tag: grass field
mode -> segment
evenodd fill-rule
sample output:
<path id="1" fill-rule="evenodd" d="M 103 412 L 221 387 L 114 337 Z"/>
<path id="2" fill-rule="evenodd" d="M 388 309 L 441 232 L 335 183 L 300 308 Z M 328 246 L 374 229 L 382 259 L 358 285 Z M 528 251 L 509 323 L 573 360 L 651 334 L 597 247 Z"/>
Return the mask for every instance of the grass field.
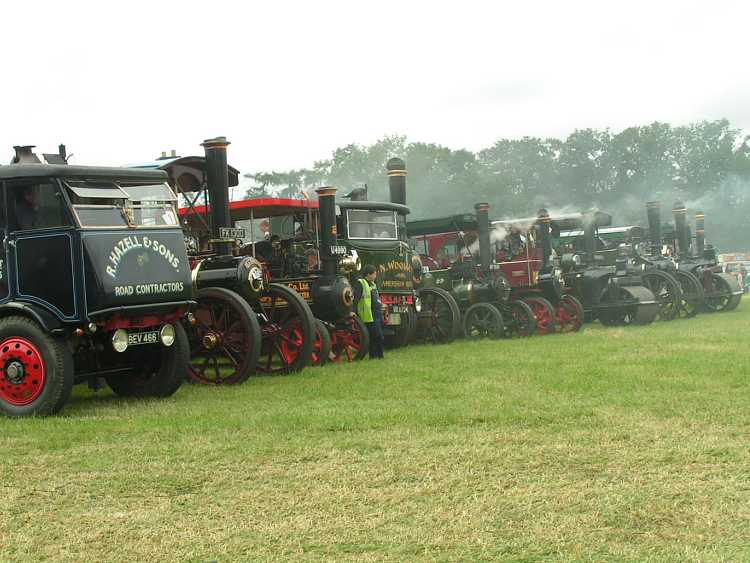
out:
<path id="1" fill-rule="evenodd" d="M 145 402 L 121 400 L 104 391 L 94 395 L 81 388 L 61 416 L 47 419 L 2 420 L 2 479 L 0 483 L 0 560 L 228 561 L 305 559 L 416 560 L 750 560 L 750 304 L 736 312 L 644 327 L 604 329 L 595 324 L 576 334 L 511 341 L 462 342 L 442 347 L 416 347 L 389 353 L 384 361 L 306 370 L 294 376 L 257 378 L 240 387 L 211 389 L 186 385 L 170 400 Z"/>

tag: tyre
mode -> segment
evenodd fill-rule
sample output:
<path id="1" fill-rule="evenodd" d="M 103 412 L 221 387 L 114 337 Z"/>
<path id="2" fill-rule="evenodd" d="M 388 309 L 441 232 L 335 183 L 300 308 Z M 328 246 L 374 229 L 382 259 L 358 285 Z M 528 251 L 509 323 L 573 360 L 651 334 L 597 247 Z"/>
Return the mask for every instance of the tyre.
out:
<path id="1" fill-rule="evenodd" d="M 315 319 L 307 303 L 296 291 L 282 284 L 271 283 L 260 300 L 260 313 L 262 317 L 262 346 L 257 368 L 261 372 L 275 374 L 296 372 L 310 364 L 315 340 Z"/>
<path id="2" fill-rule="evenodd" d="M 643 286 L 649 289 L 654 295 L 657 301 L 658 307 L 658 316 L 660 320 L 665 321 L 673 320 L 679 317 L 682 301 L 682 294 L 679 283 L 675 277 L 669 273 L 658 270 L 648 270 L 641 275 Z"/>
<path id="3" fill-rule="evenodd" d="M 260 352 L 261 334 L 257 316 L 245 299 L 235 292 L 224 288 L 213 287 L 200 289 L 197 296 L 198 305 L 194 313 L 197 324 L 193 327 L 188 327 L 190 346 L 190 363 L 188 369 L 189 380 L 196 383 L 212 385 L 238 384 L 247 380 L 255 371 Z"/>
<path id="4" fill-rule="evenodd" d="M 167 347 L 160 344 L 136 347 L 124 353 L 129 354 L 129 361 L 133 367 L 131 374 L 104 377 L 110 387 L 117 395 L 125 397 L 168 397 L 175 393 L 184 381 L 190 362 L 190 354 L 188 338 L 181 324 L 175 323 L 175 338 L 173 344 Z"/>
<path id="5" fill-rule="evenodd" d="M 368 328 L 362 320 L 355 315 L 350 317 L 334 329 L 331 354 L 334 361 L 338 362 L 345 361 L 349 362 L 362 360 L 369 352 L 369 343 L 370 341 Z"/>
<path id="6" fill-rule="evenodd" d="M 536 330 L 536 321 L 533 310 L 525 302 L 518 300 L 514 300 L 507 303 L 503 311 L 504 315 L 505 335 L 507 338 L 532 336 Z"/>
<path id="7" fill-rule="evenodd" d="M 328 362 L 331 351 L 331 344 L 332 340 L 327 326 L 322 320 L 315 318 L 316 331 L 315 342 L 313 348 L 313 352 L 311 360 L 311 365 L 316 366 L 323 366 Z"/>
<path id="8" fill-rule="evenodd" d="M 504 326 L 502 316 L 499 310 L 493 305 L 489 303 L 476 303 L 468 308 L 464 314 L 463 322 L 463 326 L 465 337 L 470 339 L 487 338 L 496 339 L 504 336 Z"/>
<path id="9" fill-rule="evenodd" d="M 557 332 L 575 332 L 579 331 L 583 324 L 584 320 L 584 308 L 580 301 L 572 295 L 564 294 L 555 308 Z"/>
<path id="10" fill-rule="evenodd" d="M 36 322 L 24 317 L 13 316 L 0 319 L 0 410 L 3 414 L 14 417 L 54 414 L 62 408 L 70 396 L 74 381 L 74 370 L 72 357 L 65 342 L 48 334 Z"/>
<path id="11" fill-rule="evenodd" d="M 390 349 L 401 348 L 408 345 L 415 333 L 416 327 L 416 314 L 413 307 L 409 306 L 406 313 L 400 313 L 401 319 L 401 325 L 393 326 L 394 334 L 385 337 L 385 346 Z"/>
<path id="12" fill-rule="evenodd" d="M 420 340 L 429 341 L 437 343 L 448 343 L 460 336 L 462 331 L 461 318 L 461 313 L 457 303 L 451 294 L 445 290 L 436 287 L 420 289 L 419 296 L 421 303 L 421 310 L 417 315 L 417 334 Z"/>
<path id="13" fill-rule="evenodd" d="M 680 285 L 682 298 L 680 311 L 680 315 L 687 318 L 690 318 L 698 314 L 703 307 L 704 295 L 703 287 L 699 279 L 692 273 L 688 271 L 676 270 L 673 274 Z"/>

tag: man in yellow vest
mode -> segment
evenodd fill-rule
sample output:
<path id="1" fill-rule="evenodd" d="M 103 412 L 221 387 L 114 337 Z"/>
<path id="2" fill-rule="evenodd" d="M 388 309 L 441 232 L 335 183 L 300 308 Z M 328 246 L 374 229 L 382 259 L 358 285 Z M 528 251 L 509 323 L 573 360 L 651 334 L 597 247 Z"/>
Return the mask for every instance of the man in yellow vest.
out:
<path id="1" fill-rule="evenodd" d="M 368 328 L 370 343 L 370 357 L 383 359 L 384 355 L 384 343 L 382 306 L 375 282 L 376 276 L 376 271 L 374 267 L 368 264 L 362 269 L 362 275 L 354 286 L 356 310 L 359 317 Z"/>

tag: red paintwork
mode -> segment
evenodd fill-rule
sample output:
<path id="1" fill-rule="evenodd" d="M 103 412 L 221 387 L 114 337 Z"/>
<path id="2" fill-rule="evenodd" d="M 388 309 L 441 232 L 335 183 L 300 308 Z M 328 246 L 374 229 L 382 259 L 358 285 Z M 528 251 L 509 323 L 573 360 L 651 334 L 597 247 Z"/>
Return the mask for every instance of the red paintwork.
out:
<path id="1" fill-rule="evenodd" d="M 187 311 L 186 307 L 181 307 L 174 312 L 163 315 L 150 315 L 138 317 L 122 317 L 118 315 L 114 315 L 108 319 L 101 329 L 108 332 L 120 329 L 146 328 L 150 327 L 163 325 L 169 323 L 173 323 L 182 317 Z"/>
<path id="2" fill-rule="evenodd" d="M 359 323 L 350 318 L 346 323 L 346 328 L 335 328 L 331 333 L 331 349 L 333 356 L 333 361 L 340 362 L 344 361 L 351 362 L 355 360 L 362 350 L 364 337 L 361 332 Z"/>
<path id="3" fill-rule="evenodd" d="M 380 294 L 380 298 L 381 302 L 385 305 L 413 305 L 413 295 L 393 294 Z"/>
<path id="4" fill-rule="evenodd" d="M 38 398 L 44 388 L 46 380 L 46 370 L 43 358 L 39 351 L 30 341 L 20 337 L 13 337 L 7 339 L 0 344 L 0 399 L 12 405 L 19 406 L 28 405 Z M 8 363 L 14 360 L 21 363 L 24 367 L 24 377 L 20 383 L 14 384 L 8 380 L 5 370 Z"/>
<path id="5" fill-rule="evenodd" d="M 230 212 L 232 219 L 236 221 L 250 219 L 252 213 L 255 218 L 262 218 L 289 215 L 304 210 L 318 210 L 318 200 L 304 200 L 288 198 L 260 198 L 235 201 L 230 202 Z M 179 216 L 204 215 L 210 212 L 210 206 L 198 205 L 194 207 L 184 207 L 179 209 Z"/>

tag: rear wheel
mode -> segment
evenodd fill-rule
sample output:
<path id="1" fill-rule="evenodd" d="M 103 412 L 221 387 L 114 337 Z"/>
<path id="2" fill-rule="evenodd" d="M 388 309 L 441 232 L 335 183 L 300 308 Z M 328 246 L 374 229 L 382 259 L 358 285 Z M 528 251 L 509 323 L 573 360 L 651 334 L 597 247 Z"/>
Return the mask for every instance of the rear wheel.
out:
<path id="1" fill-rule="evenodd" d="M 713 273 L 708 281 L 704 283 L 704 301 L 705 309 L 710 312 L 714 312 L 729 311 L 734 309 L 739 305 L 742 295 L 740 291 L 739 285 L 734 277 L 723 273 Z"/>
<path id="2" fill-rule="evenodd" d="M 489 303 L 476 303 L 468 308 L 464 314 L 463 327 L 465 336 L 470 339 L 487 338 L 495 339 L 504 336 L 504 326 L 502 316 L 498 308 Z"/>
<path id="3" fill-rule="evenodd" d="M 524 302 L 520 300 L 515 300 L 508 303 L 503 312 L 507 313 L 503 316 L 505 335 L 507 338 L 532 336 L 536 330 L 536 321 L 533 310 Z"/>
<path id="4" fill-rule="evenodd" d="M 190 351 L 189 380 L 197 383 L 215 385 L 242 383 L 254 373 L 260 352 L 261 334 L 256 314 L 245 300 L 239 294 L 224 288 L 214 287 L 199 290 L 197 300 L 198 305 L 194 313 L 197 325 L 189 330 Z"/>
<path id="5" fill-rule="evenodd" d="M 418 314 L 417 333 L 420 339 L 427 340 L 437 343 L 445 343 L 453 341 L 461 332 L 461 313 L 456 301 L 450 293 L 440 288 L 423 288 L 419 293 L 422 308 Z"/>
<path id="6" fill-rule="evenodd" d="M 310 363 L 315 339 L 315 324 L 313 314 L 304 299 L 294 290 L 281 284 L 271 283 L 262 297 L 260 303 L 263 324 L 261 328 L 262 338 L 261 354 L 258 364 L 258 371 L 269 373 L 288 373 L 301 370 Z"/>
<path id="7" fill-rule="evenodd" d="M 331 351 L 331 337 L 327 325 L 319 319 L 315 319 L 316 332 L 315 337 L 315 341 L 312 354 L 311 365 L 316 366 L 323 366 L 328 362 Z"/>
<path id="8" fill-rule="evenodd" d="M 333 334 L 331 353 L 332 360 L 337 362 L 344 361 L 349 362 L 361 360 L 368 354 L 370 341 L 368 329 L 364 322 L 357 316 L 351 316 L 342 323 L 342 326 L 338 326 L 334 329 Z"/>
<path id="9" fill-rule="evenodd" d="M 583 324 L 584 320 L 584 308 L 580 301 L 572 295 L 564 294 L 561 298 L 555 309 L 557 330 L 563 333 L 579 331 Z"/>
<path id="10" fill-rule="evenodd" d="M 701 310 L 704 300 L 704 292 L 700 281 L 692 272 L 676 270 L 673 274 L 680 285 L 681 293 L 680 316 L 688 318 L 695 316 Z"/>
<path id="11" fill-rule="evenodd" d="M 523 301 L 533 310 L 536 321 L 536 328 L 537 334 L 544 335 L 555 332 L 556 324 L 556 317 L 554 308 L 550 302 L 545 298 L 536 296 L 524 297 Z"/>
<path id="12" fill-rule="evenodd" d="M 38 324 L 24 317 L 11 316 L 0 320 L 0 411 L 9 416 L 17 417 L 33 415 L 45 415 L 57 413 L 68 400 L 74 383 L 74 370 L 72 357 L 64 342 L 47 334 Z"/>
<path id="13" fill-rule="evenodd" d="M 173 344 L 167 347 L 160 344 L 156 345 L 139 346 L 128 352 L 130 362 L 133 367 L 131 374 L 110 376 L 104 377 L 110 387 L 117 395 L 128 397 L 168 397 L 175 393 L 183 382 L 189 365 L 190 357 L 188 338 L 183 327 L 179 324 L 174 324 L 175 336 Z"/>

